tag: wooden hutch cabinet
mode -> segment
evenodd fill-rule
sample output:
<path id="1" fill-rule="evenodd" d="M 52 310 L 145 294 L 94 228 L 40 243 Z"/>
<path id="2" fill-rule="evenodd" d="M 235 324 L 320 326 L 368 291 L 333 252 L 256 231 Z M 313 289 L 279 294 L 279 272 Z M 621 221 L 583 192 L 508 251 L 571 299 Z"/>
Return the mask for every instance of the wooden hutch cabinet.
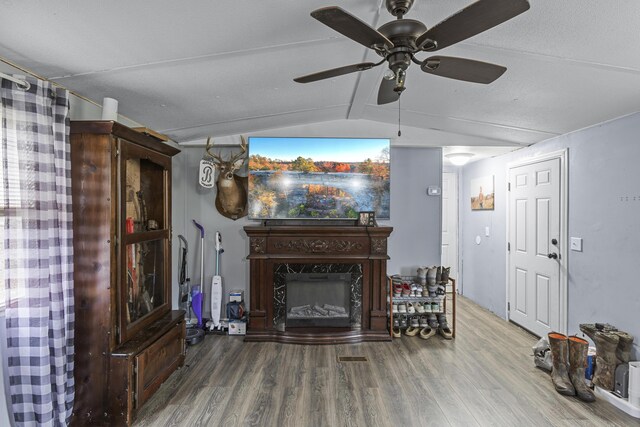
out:
<path id="1" fill-rule="evenodd" d="M 185 331 L 184 310 L 171 311 L 171 158 L 178 150 L 153 138 L 111 121 L 77 121 L 71 123 L 71 154 L 74 227 L 75 291 L 75 400 L 72 424 L 80 426 L 91 425 L 130 425 L 138 410 L 172 372 L 185 363 Z"/>

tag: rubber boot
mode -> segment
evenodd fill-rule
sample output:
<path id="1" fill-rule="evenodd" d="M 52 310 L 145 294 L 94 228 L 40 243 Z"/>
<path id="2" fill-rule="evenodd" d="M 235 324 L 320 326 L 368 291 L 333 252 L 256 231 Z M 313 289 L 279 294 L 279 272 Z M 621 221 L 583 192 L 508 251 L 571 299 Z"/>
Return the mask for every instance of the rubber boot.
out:
<path id="1" fill-rule="evenodd" d="M 436 281 L 437 268 L 435 266 L 433 267 L 429 267 L 427 271 L 427 275 L 426 278 L 429 285 L 434 285 Z"/>
<path id="2" fill-rule="evenodd" d="M 623 331 L 620 331 L 612 325 L 608 324 L 579 324 L 580 330 L 588 336 L 595 344 L 595 333 L 599 331 L 602 332 L 609 332 L 613 333 L 619 337 L 618 346 L 616 350 L 616 355 L 618 360 L 618 364 L 623 363 L 629 363 L 631 351 L 632 350 L 633 336 Z"/>
<path id="3" fill-rule="evenodd" d="M 587 363 L 588 343 L 586 340 L 576 336 L 571 336 L 568 338 L 569 350 L 569 376 L 579 399 L 586 402 L 591 402 L 595 401 L 595 396 L 592 390 L 586 385 L 585 378 L 585 368 Z"/>
<path id="4" fill-rule="evenodd" d="M 618 360 L 618 364 L 623 363 L 627 363 L 630 361 L 630 357 L 634 339 L 632 335 L 626 332 L 619 331 L 620 330 L 612 332 L 619 337 L 618 345 L 616 349 L 616 356 Z"/>
<path id="5" fill-rule="evenodd" d="M 426 280 L 428 267 L 419 267 L 417 270 L 418 277 L 420 282 L 420 285 L 424 287 L 425 286 L 427 282 Z"/>
<path id="6" fill-rule="evenodd" d="M 603 332 L 597 331 L 594 338 L 596 346 L 596 367 L 593 379 L 593 384 L 607 391 L 613 391 L 615 380 L 615 370 L 618 363 L 618 359 L 616 353 L 619 341 L 619 336 L 612 332 Z"/>
<path id="7" fill-rule="evenodd" d="M 445 285 L 446 286 L 449 280 L 450 269 L 452 268 L 448 267 L 443 267 L 442 270 L 441 279 L 441 283 Z"/>
<path id="8" fill-rule="evenodd" d="M 568 358 L 568 337 L 562 334 L 553 332 L 548 334 L 548 339 L 552 357 L 552 370 L 551 375 L 552 381 L 557 392 L 563 395 L 575 396 L 575 389 L 568 374 L 567 364 Z"/>

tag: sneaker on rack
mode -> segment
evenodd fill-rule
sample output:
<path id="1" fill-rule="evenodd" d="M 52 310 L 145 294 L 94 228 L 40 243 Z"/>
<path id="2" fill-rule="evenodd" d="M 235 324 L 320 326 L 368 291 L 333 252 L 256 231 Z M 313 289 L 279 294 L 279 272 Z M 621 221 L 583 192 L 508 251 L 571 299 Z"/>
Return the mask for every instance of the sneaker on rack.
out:
<path id="1" fill-rule="evenodd" d="M 405 303 L 402 303 L 398 304 L 398 313 L 407 313 L 407 307 Z"/>
<path id="2" fill-rule="evenodd" d="M 408 323 L 406 315 L 404 315 L 400 317 L 400 328 L 406 328 L 408 325 Z"/>
<path id="3" fill-rule="evenodd" d="M 410 321 L 410 326 L 416 328 L 420 327 L 419 326 L 419 317 L 417 316 L 413 316 Z"/>
<path id="4" fill-rule="evenodd" d="M 421 316 L 420 315 L 419 326 L 422 328 L 428 327 L 428 321 L 427 316 L 423 316 L 425 315 Z"/>
<path id="5" fill-rule="evenodd" d="M 392 311 L 393 313 L 397 313 L 398 311 L 398 305 L 396 304 L 392 304 Z"/>
<path id="6" fill-rule="evenodd" d="M 439 314 L 437 317 L 438 327 L 438 333 L 440 333 L 445 339 L 450 340 L 454 337 L 451 330 L 448 326 L 446 316 L 443 312 L 443 314 Z"/>
<path id="7" fill-rule="evenodd" d="M 431 303 L 427 301 L 423 304 L 423 308 L 425 313 L 430 313 L 432 312 Z"/>
<path id="8" fill-rule="evenodd" d="M 402 296 L 409 297 L 411 292 L 411 288 L 410 284 L 405 282 L 405 283 L 402 284 Z"/>
<path id="9" fill-rule="evenodd" d="M 415 313 L 415 309 L 414 305 L 410 302 L 406 304 L 406 309 L 408 314 L 413 314 Z"/>
<path id="10" fill-rule="evenodd" d="M 402 293 L 403 288 L 402 283 L 394 283 L 393 288 L 394 297 L 400 297 Z"/>
<path id="11" fill-rule="evenodd" d="M 416 302 L 414 305 L 416 312 L 421 314 L 425 312 L 425 310 L 423 304 L 420 302 Z"/>
<path id="12" fill-rule="evenodd" d="M 434 300 L 431 304 L 431 312 L 433 313 L 437 313 L 441 312 L 441 310 L 439 302 L 435 301 Z"/>
<path id="13" fill-rule="evenodd" d="M 434 329 L 434 330 L 438 328 L 438 322 L 437 318 L 435 314 L 429 314 L 428 317 L 428 323 L 430 327 Z"/>

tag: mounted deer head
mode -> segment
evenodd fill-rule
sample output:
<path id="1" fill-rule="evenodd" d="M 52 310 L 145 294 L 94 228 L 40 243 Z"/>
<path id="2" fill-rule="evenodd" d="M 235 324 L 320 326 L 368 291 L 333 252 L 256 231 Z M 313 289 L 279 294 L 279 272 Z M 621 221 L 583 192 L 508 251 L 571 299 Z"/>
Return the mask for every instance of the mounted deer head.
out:
<path id="1" fill-rule="evenodd" d="M 211 158 L 215 166 L 219 173 L 216 182 L 217 193 L 215 203 L 217 210 L 224 216 L 235 220 L 247 215 L 247 192 L 248 178 L 235 175 L 235 172 L 241 168 L 246 159 L 247 145 L 243 136 L 242 138 L 241 151 L 232 155 L 227 161 L 222 158 L 220 153 L 216 154 L 212 152 L 213 147 L 210 136 L 207 140 L 206 151 Z"/>

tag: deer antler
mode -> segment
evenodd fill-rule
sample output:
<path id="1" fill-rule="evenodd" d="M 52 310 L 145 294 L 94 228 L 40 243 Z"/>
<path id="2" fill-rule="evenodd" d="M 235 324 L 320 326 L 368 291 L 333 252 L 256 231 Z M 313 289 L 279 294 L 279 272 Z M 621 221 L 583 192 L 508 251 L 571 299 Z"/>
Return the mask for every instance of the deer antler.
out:
<path id="1" fill-rule="evenodd" d="M 211 137 L 208 137 L 205 150 L 209 156 L 213 158 L 213 160 L 220 164 L 224 163 L 223 159 L 219 155 L 215 154 L 210 151 L 213 147 L 213 144 L 210 143 Z"/>
<path id="2" fill-rule="evenodd" d="M 240 146 L 241 150 L 240 152 L 233 155 L 229 161 L 232 164 L 242 157 L 247 151 L 247 144 L 245 139 L 242 135 L 241 138 L 242 141 Z"/>

